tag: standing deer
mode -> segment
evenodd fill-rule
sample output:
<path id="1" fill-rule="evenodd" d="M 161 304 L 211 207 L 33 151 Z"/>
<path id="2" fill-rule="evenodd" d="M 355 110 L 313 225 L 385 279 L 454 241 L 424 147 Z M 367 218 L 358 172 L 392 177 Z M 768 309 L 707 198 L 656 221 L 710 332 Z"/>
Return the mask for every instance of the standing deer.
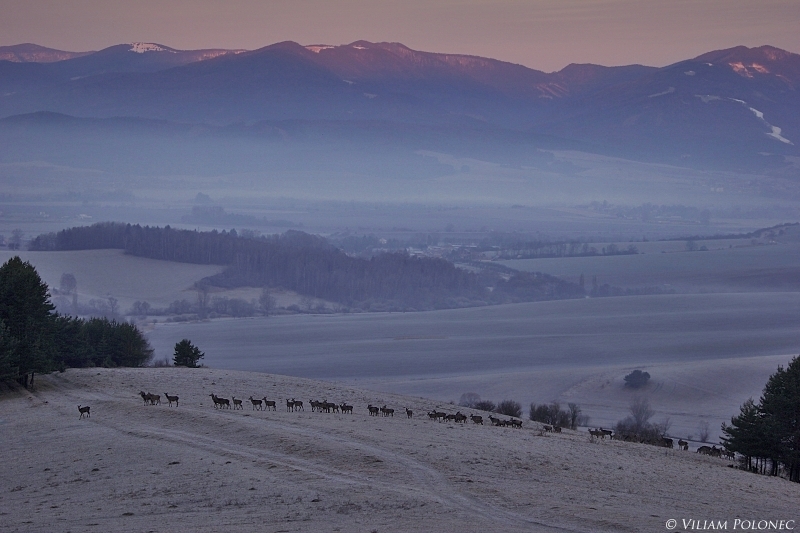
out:
<path id="1" fill-rule="evenodd" d="M 87 417 L 90 417 L 90 406 L 84 406 L 78 405 L 79 413 L 80 411 L 80 417 L 78 418 L 82 419 L 84 417 L 84 413 Z"/>
<path id="2" fill-rule="evenodd" d="M 249 398 L 249 402 L 250 401 L 252 405 L 252 409 L 255 410 L 257 405 L 258 406 L 258 410 L 262 410 L 262 400 L 258 399 L 253 399 L 252 394 Z"/>
<path id="3" fill-rule="evenodd" d="M 241 399 L 237 399 L 234 397 L 236 396 L 232 397 L 233 404 L 233 408 L 235 411 L 238 407 L 238 409 L 243 409 L 242 402 L 242 400 Z"/>
<path id="4" fill-rule="evenodd" d="M 276 401 L 272 401 L 268 400 L 265 397 L 261 399 L 265 402 L 265 407 L 268 411 L 270 407 L 271 407 L 273 411 L 276 410 Z"/>
<path id="5" fill-rule="evenodd" d="M 413 412 L 411 409 L 405 408 L 406 414 L 407 414 L 407 418 L 411 419 L 413 416 Z"/>
<path id="6" fill-rule="evenodd" d="M 173 401 L 174 403 L 175 401 L 176 408 L 178 405 L 179 396 L 171 396 L 167 393 L 165 393 L 165 396 L 169 403 L 169 406 L 171 406 Z"/>
<path id="7" fill-rule="evenodd" d="M 209 395 L 211 396 L 215 406 L 215 408 L 221 408 L 225 407 L 230 408 L 230 401 L 227 399 L 218 397 L 212 393 L 212 394 Z"/>

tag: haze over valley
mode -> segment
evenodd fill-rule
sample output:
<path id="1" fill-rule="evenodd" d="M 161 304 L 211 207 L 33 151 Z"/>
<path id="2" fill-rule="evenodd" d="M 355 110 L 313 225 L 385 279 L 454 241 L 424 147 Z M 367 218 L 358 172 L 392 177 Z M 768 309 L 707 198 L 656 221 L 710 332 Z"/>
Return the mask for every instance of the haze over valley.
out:
<path id="1" fill-rule="evenodd" d="M 393 425 L 380 435 L 279 412 L 269 438 L 280 440 L 281 455 L 302 449 L 303 461 L 281 459 L 280 469 L 299 468 L 310 478 L 281 496 L 306 501 L 342 484 L 357 487 L 358 497 L 336 496 L 337 528 L 378 509 L 380 531 L 394 520 L 392 473 L 380 473 L 381 494 L 360 494 L 372 465 L 357 474 L 321 470 L 305 440 L 325 441 L 334 455 L 374 447 L 377 458 L 412 469 L 401 490 L 415 518 L 397 523 L 478 531 L 454 515 L 475 503 L 485 516 L 511 520 L 511 531 L 583 530 L 580 524 L 551 509 L 544 519 L 475 489 L 453 489 L 454 478 L 472 484 L 467 466 L 438 471 L 436 446 L 479 455 L 498 445 L 455 443 L 424 412 L 441 408 L 475 410 L 476 400 L 520 402 L 526 432 L 501 446 L 535 446 L 548 430 L 548 453 L 581 455 L 587 439 L 628 486 L 628 464 L 616 464 L 638 444 L 589 439 L 586 428 L 614 427 L 644 398 L 665 436 L 688 440 L 693 452 L 722 438 L 721 428 L 750 396 L 758 400 L 769 377 L 800 350 L 800 54 L 765 44 L 709 50 L 665 66 L 576 64 L 549 72 L 489 57 L 413 49 L 401 43 L 358 40 L 345 44 L 279 42 L 251 50 L 218 46 L 186 51 L 150 41 L 118 44 L 93 51 L 65 51 L 30 43 L 0 46 L 0 263 L 18 256 L 37 268 L 58 314 L 134 323 L 155 350 L 150 365 L 170 366 L 178 340 L 188 339 L 203 351 L 205 369 L 100 370 L 74 370 L 42 378 L 42 392 L 24 392 L 36 406 L 51 402 L 64 412 L 86 390 L 94 404 L 135 419 L 133 432 L 157 436 L 173 451 L 190 441 L 198 458 L 224 441 L 238 470 L 252 459 L 259 476 L 238 472 L 235 484 L 260 486 L 269 457 L 236 445 L 216 423 L 254 439 L 261 421 L 202 415 L 216 391 L 259 394 L 339 396 L 354 395 L 363 401 L 413 405 L 426 450 L 419 457 L 402 443 L 406 431 Z M 148 421 L 124 403 L 151 380 L 166 388 L 173 375 L 191 397 L 192 424 L 161 414 Z M 561 437 L 528 419 L 529 406 L 579 404 L 583 417 Z M 622 515 L 589 518 L 592 530 L 641 530 L 628 502 Z M 742 496 L 723 465 L 692 457 L 680 469 L 713 469 L 729 498 Z M 668 475 L 673 451 L 635 456 L 676 485 L 684 474 Z M 309 521 L 314 532 L 326 528 L 325 511 L 290 518 L 270 512 L 268 524 Z M 649 373 L 646 386 L 630 388 L 626 377 L 637 370 Z M 543 495 L 524 479 L 501 489 Z M 475 458 L 475 487 L 491 477 Z M 171 454 L 149 448 L 143 454 L 165 463 Z M 771 499 L 772 511 L 789 512 L 785 501 Z M 557 483 L 580 484 L 559 470 Z M 677 495 L 675 507 L 697 512 Z M 764 495 L 778 490 L 759 478 Z M 426 505 L 454 514 L 441 519 Z M 601 471 L 577 463 L 599 481 Z M 448 497 L 438 501 L 433 493 L 448 487 Z"/>

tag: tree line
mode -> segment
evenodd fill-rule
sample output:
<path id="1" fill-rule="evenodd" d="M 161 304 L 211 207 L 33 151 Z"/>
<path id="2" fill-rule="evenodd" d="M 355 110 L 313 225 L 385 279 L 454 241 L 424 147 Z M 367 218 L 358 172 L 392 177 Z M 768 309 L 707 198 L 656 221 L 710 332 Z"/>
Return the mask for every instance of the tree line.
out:
<path id="1" fill-rule="evenodd" d="M 16 256 L 10 259 L 0 267 L 0 381 L 16 380 L 26 386 L 36 373 L 45 373 L 72 367 L 107 366 L 144 366 L 152 356 L 153 352 L 144 336 L 134 325 L 104 318 L 82 319 L 59 315 L 50 301 L 48 286 L 41 279 L 33 266 Z"/>
<path id="2" fill-rule="evenodd" d="M 280 235 L 241 236 L 235 230 L 206 232 L 134 225 L 109 222 L 68 229 L 34 238 L 31 250 L 69 250 L 111 248 L 123 249 L 129 254 L 156 259 L 201 264 L 216 264 L 228 266 L 221 274 L 204 279 L 205 284 L 229 288 L 245 286 L 282 287 L 310 297 L 328 300 L 352 307 L 371 309 L 377 301 L 385 310 L 413 310 L 461 307 L 485 304 L 584 297 L 583 287 L 540 273 L 517 273 L 507 277 L 481 275 L 459 268 L 445 259 L 415 256 L 404 252 L 387 252 L 368 258 L 352 257 L 320 237 L 293 230 Z"/>
<path id="3" fill-rule="evenodd" d="M 795 356 L 785 369 L 781 366 L 769 379 L 757 404 L 751 397 L 740 408 L 740 413 L 731 418 L 731 424 L 722 424 L 723 444 L 729 451 L 737 452 L 743 456 L 743 466 L 748 470 L 774 476 L 783 474 L 791 481 L 800 482 L 800 356 Z"/>

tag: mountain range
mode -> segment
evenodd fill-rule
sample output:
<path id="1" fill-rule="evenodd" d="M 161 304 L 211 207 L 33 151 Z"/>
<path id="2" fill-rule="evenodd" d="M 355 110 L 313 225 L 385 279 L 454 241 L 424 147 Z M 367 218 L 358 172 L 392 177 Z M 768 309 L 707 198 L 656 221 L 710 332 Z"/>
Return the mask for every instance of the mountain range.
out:
<path id="1" fill-rule="evenodd" d="M 573 149 L 691 167 L 800 175 L 800 55 L 768 46 L 714 51 L 661 68 L 638 65 L 611 67 L 576 63 L 549 74 L 520 65 L 483 57 L 415 51 L 401 44 L 359 41 L 341 46 L 311 45 L 283 42 L 252 51 L 212 49 L 184 51 L 153 43 L 132 43 L 84 53 L 58 51 L 29 44 L 0 47 L 0 135 L 24 124 L 27 132 L 65 122 L 55 114 L 72 116 L 70 124 L 84 123 L 84 128 L 118 128 L 122 122 L 101 122 L 122 116 L 150 123 L 147 128 L 172 131 L 190 124 L 218 135 L 321 142 L 335 137 L 400 144 L 413 149 L 480 148 L 490 160 L 495 152 L 525 157 L 540 148 Z"/>

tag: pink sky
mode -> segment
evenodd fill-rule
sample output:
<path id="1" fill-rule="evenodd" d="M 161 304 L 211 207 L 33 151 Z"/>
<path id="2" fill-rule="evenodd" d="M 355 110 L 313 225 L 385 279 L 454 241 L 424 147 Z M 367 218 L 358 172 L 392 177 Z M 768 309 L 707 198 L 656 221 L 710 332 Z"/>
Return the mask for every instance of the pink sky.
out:
<path id="1" fill-rule="evenodd" d="M 713 50 L 739 45 L 754 46 L 770 44 L 796 53 L 800 52 L 800 0 L 356 0 L 0 0 L 0 46 L 31 42 L 58 49 L 77 51 L 99 49 L 115 44 L 137 41 L 154 42 L 181 49 L 210 48 L 257 48 L 287 39 L 305 44 L 343 44 L 358 40 L 401 42 L 417 50 L 480 55 L 515 62 L 546 71 L 557 70 L 570 63 L 579 62 L 615 65 L 636 63 L 661 66 Z"/>

